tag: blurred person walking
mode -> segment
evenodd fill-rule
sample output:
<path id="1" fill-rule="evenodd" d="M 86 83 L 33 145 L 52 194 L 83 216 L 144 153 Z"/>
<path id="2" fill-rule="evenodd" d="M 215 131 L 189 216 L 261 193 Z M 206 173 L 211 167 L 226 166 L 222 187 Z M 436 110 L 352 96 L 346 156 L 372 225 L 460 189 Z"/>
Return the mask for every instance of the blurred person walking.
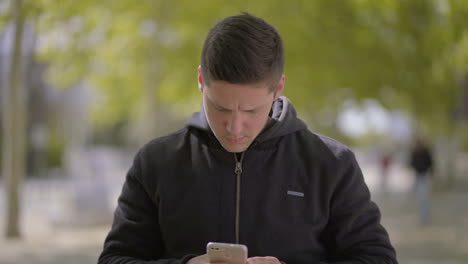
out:
<path id="1" fill-rule="evenodd" d="M 430 176 L 433 165 L 433 161 L 431 152 L 429 148 L 425 142 L 420 138 L 416 138 L 412 150 L 411 149 L 410 164 L 411 168 L 414 170 L 416 179 L 415 188 L 419 210 L 419 220 L 421 224 L 429 224 L 431 216 L 430 207 Z"/>
<path id="2" fill-rule="evenodd" d="M 389 188 L 388 189 L 389 173 L 392 161 L 392 154 L 391 152 L 387 150 L 382 153 L 379 161 L 380 169 L 380 177 L 381 175 L 380 188 L 382 192 L 383 193 L 387 193 Z"/>

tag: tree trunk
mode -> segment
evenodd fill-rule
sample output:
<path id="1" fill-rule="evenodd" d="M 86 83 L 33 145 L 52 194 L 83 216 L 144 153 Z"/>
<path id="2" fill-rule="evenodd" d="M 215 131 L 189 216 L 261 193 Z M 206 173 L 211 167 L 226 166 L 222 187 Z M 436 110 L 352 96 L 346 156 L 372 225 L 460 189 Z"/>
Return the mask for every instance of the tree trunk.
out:
<path id="1" fill-rule="evenodd" d="M 7 203 L 6 220 L 6 238 L 20 238 L 20 189 L 21 183 L 24 177 L 25 168 L 26 126 L 26 112 L 27 114 L 26 91 L 23 83 L 24 78 L 22 60 L 22 48 L 24 23 L 24 19 L 22 7 L 22 0 L 13 1 L 13 16 L 15 29 L 10 71 L 8 82 L 6 86 L 3 105 L 3 138 L 2 173 L 6 183 L 6 199 Z"/>

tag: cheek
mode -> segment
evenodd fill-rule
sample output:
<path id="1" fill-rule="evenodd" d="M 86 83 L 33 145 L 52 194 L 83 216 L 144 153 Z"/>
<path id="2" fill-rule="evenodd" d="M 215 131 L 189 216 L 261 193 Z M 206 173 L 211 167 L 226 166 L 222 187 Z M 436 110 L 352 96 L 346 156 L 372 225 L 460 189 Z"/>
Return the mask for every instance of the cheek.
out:
<path id="1" fill-rule="evenodd" d="M 266 123 L 268 117 L 266 117 L 263 115 L 255 115 L 250 118 L 248 124 L 249 127 L 254 128 L 258 130 L 264 129 L 263 128 Z"/>
<path id="2" fill-rule="evenodd" d="M 219 111 L 210 111 L 209 114 L 208 118 L 211 125 L 217 127 L 221 127 L 226 122 L 225 119 L 226 119 L 224 115 L 223 114 L 218 112 Z"/>

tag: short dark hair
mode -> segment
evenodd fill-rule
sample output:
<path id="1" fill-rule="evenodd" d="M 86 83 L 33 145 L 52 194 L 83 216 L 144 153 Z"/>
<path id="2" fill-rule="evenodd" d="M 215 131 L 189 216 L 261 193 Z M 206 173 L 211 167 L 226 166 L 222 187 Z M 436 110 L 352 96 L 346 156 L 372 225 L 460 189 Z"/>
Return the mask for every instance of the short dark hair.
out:
<path id="1" fill-rule="evenodd" d="M 265 81 L 270 82 L 272 91 L 275 87 L 275 83 L 279 81 L 283 73 L 284 65 L 284 54 L 282 40 L 278 32 L 275 27 L 264 20 L 244 12 L 238 15 L 227 17 L 217 23 L 209 32 L 204 44 L 201 57 L 201 69 L 204 82 L 208 84 L 213 80 L 225 81 L 230 83 L 243 84 L 251 84 Z"/>

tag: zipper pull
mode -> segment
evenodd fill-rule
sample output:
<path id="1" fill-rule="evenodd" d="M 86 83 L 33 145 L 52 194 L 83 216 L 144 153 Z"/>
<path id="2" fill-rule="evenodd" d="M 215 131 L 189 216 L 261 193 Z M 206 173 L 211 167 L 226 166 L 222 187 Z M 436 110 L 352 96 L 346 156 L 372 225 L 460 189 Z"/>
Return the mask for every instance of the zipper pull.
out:
<path id="1" fill-rule="evenodd" d="M 236 162 L 234 173 L 235 171 L 235 174 L 240 175 L 242 172 L 242 165 L 243 159 L 245 152 L 242 152 L 240 159 L 240 161 L 236 153 L 234 153 L 234 157 Z"/>
<path id="2" fill-rule="evenodd" d="M 242 166 L 241 162 L 237 161 L 236 160 L 235 173 L 235 174 L 240 175 L 242 172 Z"/>

